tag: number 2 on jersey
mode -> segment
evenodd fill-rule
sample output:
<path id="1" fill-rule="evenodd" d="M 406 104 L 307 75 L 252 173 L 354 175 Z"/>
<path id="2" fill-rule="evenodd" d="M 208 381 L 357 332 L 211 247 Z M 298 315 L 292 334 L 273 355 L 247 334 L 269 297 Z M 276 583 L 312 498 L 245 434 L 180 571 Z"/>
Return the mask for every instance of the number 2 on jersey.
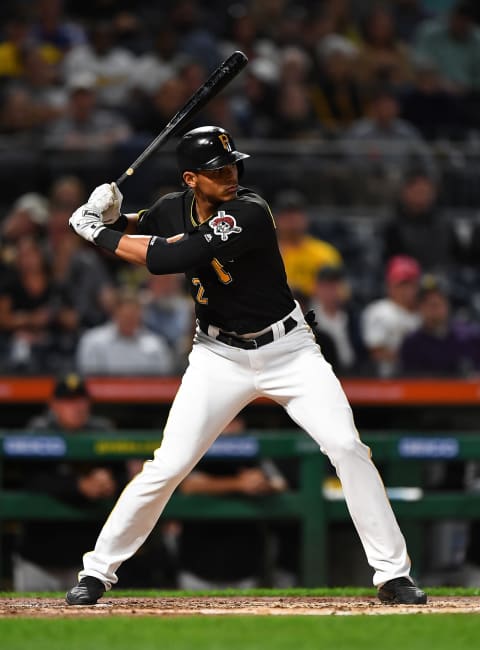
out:
<path id="1" fill-rule="evenodd" d="M 211 264 L 216 273 L 218 278 L 222 284 L 230 284 L 232 281 L 232 277 L 230 273 L 224 268 L 217 258 L 213 258 Z M 192 279 L 192 284 L 197 287 L 197 293 L 195 299 L 198 303 L 204 305 L 208 304 L 208 299 L 205 295 L 205 290 L 200 280 L 197 276 Z"/>

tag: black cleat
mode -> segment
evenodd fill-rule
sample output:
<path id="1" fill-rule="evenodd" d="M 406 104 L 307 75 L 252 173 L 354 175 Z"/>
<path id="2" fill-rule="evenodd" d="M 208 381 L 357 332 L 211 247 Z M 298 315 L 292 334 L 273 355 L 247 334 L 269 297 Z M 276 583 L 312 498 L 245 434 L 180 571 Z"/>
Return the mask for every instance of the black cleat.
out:
<path id="1" fill-rule="evenodd" d="M 66 595 L 66 602 L 70 605 L 91 605 L 96 604 L 97 600 L 105 593 L 105 585 L 95 577 L 87 576 L 81 579 L 80 582 L 69 590 Z"/>
<path id="2" fill-rule="evenodd" d="M 427 594 L 419 588 L 409 578 L 403 577 L 399 577 L 388 581 L 381 586 L 378 590 L 378 597 L 381 602 L 385 604 L 427 604 Z"/>

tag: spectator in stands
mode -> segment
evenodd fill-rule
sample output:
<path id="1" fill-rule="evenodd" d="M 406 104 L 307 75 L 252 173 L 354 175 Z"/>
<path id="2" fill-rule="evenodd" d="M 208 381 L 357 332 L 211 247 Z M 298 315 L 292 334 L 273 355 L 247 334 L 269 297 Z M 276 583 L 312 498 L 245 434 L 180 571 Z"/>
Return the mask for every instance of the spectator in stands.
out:
<path id="1" fill-rule="evenodd" d="M 130 112 L 130 120 L 138 132 L 148 134 L 150 137 L 159 133 L 163 126 L 168 123 L 171 118 L 185 103 L 188 98 L 187 90 L 184 82 L 177 76 L 173 76 L 168 78 L 156 88 L 153 91 L 147 101 L 143 101 L 135 105 Z"/>
<path id="2" fill-rule="evenodd" d="M 417 308 L 417 297 L 419 281 L 421 272 L 419 264 L 412 258 L 405 256 L 396 256 L 389 261 L 386 271 L 386 296 L 367 305 L 362 314 L 362 334 L 364 343 L 368 350 L 376 375 L 383 377 L 390 377 L 398 370 L 398 359 L 399 349 L 406 335 L 417 329 L 420 323 L 420 319 Z"/>
<path id="3" fill-rule="evenodd" d="M 473 226 L 471 234 L 469 258 L 470 264 L 475 267 L 480 271 L 480 222 L 477 221 Z"/>
<path id="4" fill-rule="evenodd" d="M 228 522 L 203 521 L 183 523 L 179 543 L 178 555 L 179 567 L 179 589 L 206 589 L 231 587 L 250 588 L 261 585 L 265 550 L 265 539 L 258 522 L 234 521 Z M 252 499 L 287 490 L 287 483 L 271 460 L 260 461 L 255 458 L 239 458 L 232 460 L 216 459 L 206 456 L 179 486 L 180 492 L 187 495 L 244 496 Z M 223 434 L 241 434 L 245 429 L 245 423 L 242 417 L 236 417 Z"/>
<path id="5" fill-rule="evenodd" d="M 313 293 L 318 272 L 324 266 L 340 266 L 342 262 L 340 253 L 329 243 L 316 239 L 308 235 L 309 220 L 306 211 L 306 203 L 303 195 L 293 190 L 285 190 L 278 194 L 274 202 L 274 211 L 277 227 L 277 234 L 281 253 L 283 258 L 290 287 L 300 298 L 310 298 Z"/>
<path id="6" fill-rule="evenodd" d="M 112 320 L 103 325 L 91 329 L 85 332 L 80 339 L 77 354 L 77 363 L 79 371 L 85 375 L 164 375 L 172 372 L 174 365 L 173 357 L 166 340 L 142 327 L 143 312 L 138 297 L 132 293 L 125 291 L 119 293 L 113 315 Z"/>
<path id="7" fill-rule="evenodd" d="M 285 49 L 292 46 L 301 46 L 303 39 L 303 32 L 306 13 L 305 8 L 297 4 L 288 4 L 282 7 L 282 2 L 277 2 L 277 8 L 279 12 L 274 21 L 267 17 L 260 16 L 258 11 L 262 9 L 262 3 L 257 3 L 252 8 L 255 15 L 255 22 L 260 33 L 273 42 L 277 49 L 277 53 L 281 56 Z M 263 3 L 263 7 L 267 8 L 267 4 Z M 273 7 L 275 3 L 271 3 L 269 7 Z"/>
<path id="8" fill-rule="evenodd" d="M 137 59 L 135 76 L 132 82 L 135 88 L 147 95 L 151 94 L 159 88 L 169 79 L 176 75 L 181 58 L 178 53 L 177 46 L 178 48 L 177 35 L 167 26 L 162 26 L 156 31 L 154 40 L 153 47 Z"/>
<path id="9" fill-rule="evenodd" d="M 23 146 L 38 147 L 40 137 L 45 127 L 63 114 L 66 108 L 67 100 L 65 89 L 57 85 L 54 67 L 47 59 L 41 48 L 37 46 L 27 46 L 22 53 L 22 63 L 23 69 L 21 77 L 6 83 L 4 87 L 3 102 L 0 113 L 0 131 L 9 136 L 7 146 Z"/>
<path id="10" fill-rule="evenodd" d="M 317 3 L 317 6 L 311 6 L 307 8 L 302 27 L 302 45 L 308 53 L 314 63 L 318 55 L 319 47 L 321 47 L 331 38 L 347 43 L 349 39 L 334 33 L 335 25 L 335 20 L 325 5 Z"/>
<path id="11" fill-rule="evenodd" d="M 49 148 L 66 151 L 102 151 L 107 150 L 127 140 L 130 136 L 130 128 L 123 118 L 108 110 L 103 110 L 96 107 L 95 81 L 90 73 L 81 73 L 70 79 L 69 86 L 70 93 L 68 113 L 48 128 L 45 137 L 45 143 Z"/>
<path id="12" fill-rule="evenodd" d="M 266 34 L 266 30 L 262 33 L 259 29 L 257 18 L 251 10 L 245 5 L 238 4 L 229 11 L 229 23 L 227 26 L 227 37 L 221 44 L 222 55 L 226 58 L 232 51 L 239 50 L 245 53 L 251 62 L 261 60 L 266 60 L 275 64 L 278 53 L 272 40 Z"/>
<path id="13" fill-rule="evenodd" d="M 329 47 L 322 48 L 321 65 L 321 74 L 312 87 L 312 99 L 316 114 L 323 127 L 335 134 L 350 126 L 352 122 L 362 117 L 364 112 L 363 99 L 363 94 L 355 78 L 355 73 L 357 50 L 351 46 L 347 47 L 333 43 Z"/>
<path id="14" fill-rule="evenodd" d="M 165 21 L 178 36 L 178 51 L 192 60 L 198 61 L 207 71 L 212 71 L 221 61 L 218 44 L 211 26 L 211 21 L 204 12 L 204 8 L 197 0 L 177 0 L 171 7 L 170 11 Z"/>
<path id="15" fill-rule="evenodd" d="M 4 100 L 0 110 L 0 134 L 8 136 L 3 147 L 22 150 L 27 149 L 34 150 L 38 148 L 44 127 L 49 123 L 51 116 L 34 103 L 34 99 L 29 89 L 24 86 L 13 84 L 5 88 Z"/>
<path id="16" fill-rule="evenodd" d="M 26 427 L 35 433 L 46 432 L 65 432 L 88 431 L 98 432 L 111 430 L 112 426 L 110 422 L 104 418 L 92 415 L 91 410 L 91 398 L 85 381 L 76 373 L 72 372 L 60 376 L 57 380 L 47 410 L 42 414 L 34 417 Z"/>
<path id="17" fill-rule="evenodd" d="M 232 96 L 227 92 L 222 92 L 210 101 L 207 105 L 198 121 L 199 125 L 212 124 L 222 124 L 224 128 L 230 132 L 237 133 L 240 131 L 240 124 L 233 105 Z"/>
<path id="18" fill-rule="evenodd" d="M 400 350 L 401 371 L 410 374 L 432 376 L 461 376 L 472 370 L 471 355 L 473 348 L 474 342 L 465 330 L 465 326 L 452 320 L 450 310 L 450 303 L 446 288 L 440 279 L 432 275 L 427 275 L 422 278 L 419 292 L 418 305 L 421 322 L 419 328 L 405 337 Z"/>
<path id="19" fill-rule="evenodd" d="M 321 345 L 323 354 L 341 376 L 359 369 L 365 352 L 361 337 L 359 321 L 355 313 L 349 306 L 350 290 L 346 281 L 345 271 L 342 266 L 324 266 L 318 273 L 310 307 L 314 311 L 319 330 L 330 337 L 334 345 L 336 362 L 329 357 L 326 349 Z"/>
<path id="20" fill-rule="evenodd" d="M 36 42 L 49 47 L 51 51 L 50 60 L 53 63 L 58 63 L 70 49 L 86 42 L 86 35 L 82 27 L 78 24 L 67 19 L 64 14 L 64 4 L 63 0 L 38 0 L 35 4 L 36 20 L 33 24 L 31 33 Z"/>
<path id="21" fill-rule="evenodd" d="M 188 98 L 197 91 L 207 79 L 207 71 L 206 67 L 196 60 L 184 57 L 180 62 L 178 68 L 178 78 L 183 82 L 186 92 Z"/>
<path id="22" fill-rule="evenodd" d="M 322 135 L 322 131 L 321 126 L 315 114 L 308 85 L 300 83 L 290 83 L 279 87 L 278 92 L 275 116 L 273 122 L 272 136 L 281 139 L 295 139 L 318 138 Z"/>
<path id="23" fill-rule="evenodd" d="M 241 129 L 242 136 L 264 138 L 272 136 L 274 119 L 276 108 L 276 80 L 271 65 L 254 61 L 246 69 L 244 79 L 244 91 L 233 100 L 233 109 Z"/>
<path id="24" fill-rule="evenodd" d="M 480 28 L 474 24 L 475 12 L 475 3 L 470 0 L 457 0 L 447 17 L 427 21 L 420 26 L 416 40 L 416 52 L 418 56 L 432 60 L 440 71 L 442 75 L 450 84 L 452 90 L 458 92 L 480 89 Z"/>
<path id="25" fill-rule="evenodd" d="M 410 81 L 412 75 L 408 49 L 404 44 L 397 40 L 393 18 L 389 11 L 383 6 L 377 5 L 367 16 L 364 22 L 363 37 L 363 43 L 356 66 L 356 70 L 359 81 L 363 84 L 370 85 L 378 83 L 388 83 L 395 86 L 402 85 Z"/>
<path id="26" fill-rule="evenodd" d="M 85 543 L 93 543 L 98 527 L 96 522 L 49 522 L 48 526 L 43 521 L 23 523 L 13 562 L 13 579 L 15 591 L 56 591 L 65 589 L 76 575 L 79 569 L 77 562 Z M 102 463 L 69 462 L 57 461 L 37 463 L 30 466 L 23 485 L 24 489 L 48 495 L 72 506 L 87 507 L 104 499 L 116 496 L 121 482 L 111 468 Z M 58 378 L 47 411 L 29 422 L 26 429 L 33 434 L 59 434 L 66 433 L 79 435 L 83 432 L 101 433 L 111 430 L 111 425 L 107 420 L 91 415 L 91 398 L 83 381 L 77 374 L 69 374 Z"/>
<path id="27" fill-rule="evenodd" d="M 61 352 L 57 347 L 60 343 L 60 333 L 68 332 L 71 319 L 70 308 L 61 302 L 52 282 L 45 255 L 37 243 L 32 239 L 24 237 L 16 244 L 14 264 L 2 280 L 0 291 L 0 328 L 4 336 L 9 336 L 9 352 L 5 364 L 10 371 L 45 372 L 54 369 L 49 365 L 57 362 L 56 354 Z"/>
<path id="28" fill-rule="evenodd" d="M 357 45 L 361 43 L 361 34 L 359 30 L 358 22 L 354 18 L 352 10 L 352 2 L 349 0 L 326 0 L 324 4 L 326 14 L 332 22 L 332 27 L 333 33 L 338 34 L 347 39 L 351 42 Z"/>
<path id="29" fill-rule="evenodd" d="M 401 41 L 410 45 L 414 40 L 416 34 L 422 23 L 432 16 L 423 5 L 425 4 L 420 0 L 396 0 L 393 4 L 392 11 L 396 32 Z"/>
<path id="30" fill-rule="evenodd" d="M 440 212 L 437 203 L 437 187 L 435 182 L 425 170 L 413 168 L 405 177 L 399 195 L 399 199 L 394 217 L 386 225 L 384 236 L 384 259 L 387 260 L 396 255 L 405 255 L 415 258 L 419 263 L 424 271 L 437 272 L 446 272 L 455 261 L 462 261 L 463 254 L 458 237 L 451 222 L 447 221 Z"/>
<path id="31" fill-rule="evenodd" d="M 22 80 L 22 85 L 29 93 L 37 114 L 37 118 L 42 125 L 47 124 L 65 113 L 68 101 L 68 94 L 65 88 L 58 83 L 57 72 L 55 66 L 47 60 L 39 47 L 32 47 L 25 52 L 24 59 L 24 72 Z"/>
<path id="32" fill-rule="evenodd" d="M 61 176 L 56 178 L 50 189 L 49 197 L 51 207 L 57 209 L 70 210 L 76 205 L 78 201 L 83 201 L 85 197 L 85 187 L 79 178 L 74 176 Z"/>
<path id="33" fill-rule="evenodd" d="M 400 106 L 395 94 L 390 87 L 380 86 L 372 93 L 368 117 L 357 121 L 344 135 L 344 149 L 352 167 L 352 171 L 358 175 L 358 181 L 360 185 L 358 189 L 359 197 L 370 201 L 389 195 L 397 189 L 403 174 L 413 163 L 421 165 L 433 175 L 435 170 L 431 154 L 425 142 L 413 126 L 399 117 Z"/>
<path id="34" fill-rule="evenodd" d="M 471 239 L 469 247 L 469 266 L 467 270 L 469 276 L 469 284 L 466 288 L 468 297 L 472 310 L 475 315 L 480 327 L 480 221 L 474 225 L 471 235 Z M 480 333 L 478 339 L 478 347 L 476 357 L 477 361 L 477 365 L 480 369 Z"/>
<path id="35" fill-rule="evenodd" d="M 414 81 L 401 96 L 401 114 L 404 119 L 414 125 L 420 132 L 425 139 L 429 141 L 438 139 L 449 138 L 456 140 L 463 138 L 468 127 L 466 119 L 466 107 L 461 97 L 448 91 L 440 75 L 440 71 L 432 60 L 426 59 L 415 59 L 414 64 Z"/>
<path id="36" fill-rule="evenodd" d="M 71 324 L 72 334 L 77 336 L 84 330 L 104 323 L 113 310 L 115 298 L 113 281 L 104 261 L 96 251 L 79 244 L 78 239 L 65 224 L 73 208 L 84 200 L 85 188 L 78 178 L 65 176 L 57 179 L 50 190 L 50 214 L 47 226 L 47 249 L 50 260 L 52 279 L 61 295 L 64 302 L 72 307 L 74 319 Z"/>
<path id="37" fill-rule="evenodd" d="M 96 91 L 98 103 L 101 107 L 120 109 L 125 108 L 128 104 L 136 69 L 136 59 L 129 51 L 115 46 L 113 26 L 106 22 L 95 22 L 91 31 L 89 43 L 74 47 L 65 58 L 63 66 L 65 78 L 68 85 L 71 85 L 81 71 L 90 75 L 94 82 L 93 87 Z"/>
<path id="38" fill-rule="evenodd" d="M 20 16 L 15 16 L 8 21 L 5 25 L 3 31 L 4 40 L 0 44 L 0 79 L 11 79 L 20 78 L 24 72 L 23 59 L 24 52 L 31 46 L 32 42 L 30 36 L 30 26 L 27 20 Z"/>
<path id="39" fill-rule="evenodd" d="M 147 10 L 152 4 L 155 12 L 158 3 L 141 0 L 89 0 L 88 3 L 83 0 L 68 0 L 68 5 L 69 11 L 72 15 L 77 16 L 81 19 L 83 24 L 90 24 L 97 20 L 116 22 L 118 14 L 122 12 L 143 14 L 146 8 Z"/>
<path id="40" fill-rule="evenodd" d="M 0 233 L 3 251 L 5 256 L 5 248 L 18 242 L 22 237 L 41 238 L 44 236 L 49 214 L 49 202 L 41 195 L 33 192 L 29 192 L 19 197 L 14 203 L 11 209 L 5 217 L 1 225 Z M 7 253 L 6 257 L 12 257 L 12 255 Z"/>
<path id="41" fill-rule="evenodd" d="M 166 340 L 175 356 L 175 369 L 179 371 L 184 369 L 186 364 L 186 358 L 191 348 L 191 340 L 194 327 L 194 316 L 190 298 L 185 294 L 181 275 L 149 275 L 146 290 L 142 296 L 143 310 L 143 323 L 151 331 Z"/>
<path id="42" fill-rule="evenodd" d="M 279 52 L 280 58 L 280 63 L 278 73 L 278 83 L 282 84 L 291 83 L 303 83 L 308 81 L 311 71 L 312 63 L 306 52 L 300 46 L 287 46 Z"/>

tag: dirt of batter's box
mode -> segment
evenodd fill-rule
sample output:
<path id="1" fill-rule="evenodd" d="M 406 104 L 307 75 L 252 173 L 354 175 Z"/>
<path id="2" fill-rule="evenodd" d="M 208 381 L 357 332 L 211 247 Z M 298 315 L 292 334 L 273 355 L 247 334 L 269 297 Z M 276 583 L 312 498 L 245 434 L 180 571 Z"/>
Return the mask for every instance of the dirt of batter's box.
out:
<path id="1" fill-rule="evenodd" d="M 194 615 L 369 615 L 424 613 L 480 613 L 480 597 L 431 597 L 427 605 L 395 605 L 386 606 L 381 604 L 373 597 L 186 597 L 153 598 L 110 598 L 106 596 L 95 606 L 67 606 L 63 599 L 17 598 L 0 598 L 0 618 L 24 617 L 43 618 L 87 616 L 91 617 L 120 615 L 125 616 L 171 616 Z"/>

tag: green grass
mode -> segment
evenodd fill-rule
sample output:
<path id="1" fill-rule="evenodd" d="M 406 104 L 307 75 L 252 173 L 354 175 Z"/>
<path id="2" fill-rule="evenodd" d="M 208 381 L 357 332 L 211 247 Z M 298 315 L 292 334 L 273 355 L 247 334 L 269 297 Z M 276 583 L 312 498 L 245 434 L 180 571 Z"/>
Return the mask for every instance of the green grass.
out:
<path id="1" fill-rule="evenodd" d="M 473 615 L 427 615 L 418 614 L 409 616 L 349 617 L 338 616 L 304 617 L 232 617 L 126 618 L 122 617 L 94 619 L 0 619 L 0 644 L 3 650 L 157 650 L 293 650 L 331 650 L 371 650 L 379 647 L 383 650 L 422 650 L 433 647 L 437 650 L 471 650 L 477 646 L 480 635 L 480 617 Z"/>
<path id="2" fill-rule="evenodd" d="M 222 590 L 196 591 L 166 590 L 120 590 L 114 589 L 107 593 L 108 598 L 143 597 L 159 598 L 164 597 L 176 597 L 189 596 L 193 597 L 204 596 L 216 596 L 220 597 L 231 596 L 271 596 L 275 597 L 302 596 L 332 597 L 337 596 L 373 596 L 376 592 L 375 588 L 361 587 L 348 587 L 328 588 L 319 588 L 268 589 L 266 588 L 241 590 L 230 589 Z M 424 587 L 430 596 L 480 596 L 480 588 L 446 587 Z M 0 592 L 0 598 L 38 598 L 47 597 L 52 598 L 65 596 L 64 592 Z"/>

